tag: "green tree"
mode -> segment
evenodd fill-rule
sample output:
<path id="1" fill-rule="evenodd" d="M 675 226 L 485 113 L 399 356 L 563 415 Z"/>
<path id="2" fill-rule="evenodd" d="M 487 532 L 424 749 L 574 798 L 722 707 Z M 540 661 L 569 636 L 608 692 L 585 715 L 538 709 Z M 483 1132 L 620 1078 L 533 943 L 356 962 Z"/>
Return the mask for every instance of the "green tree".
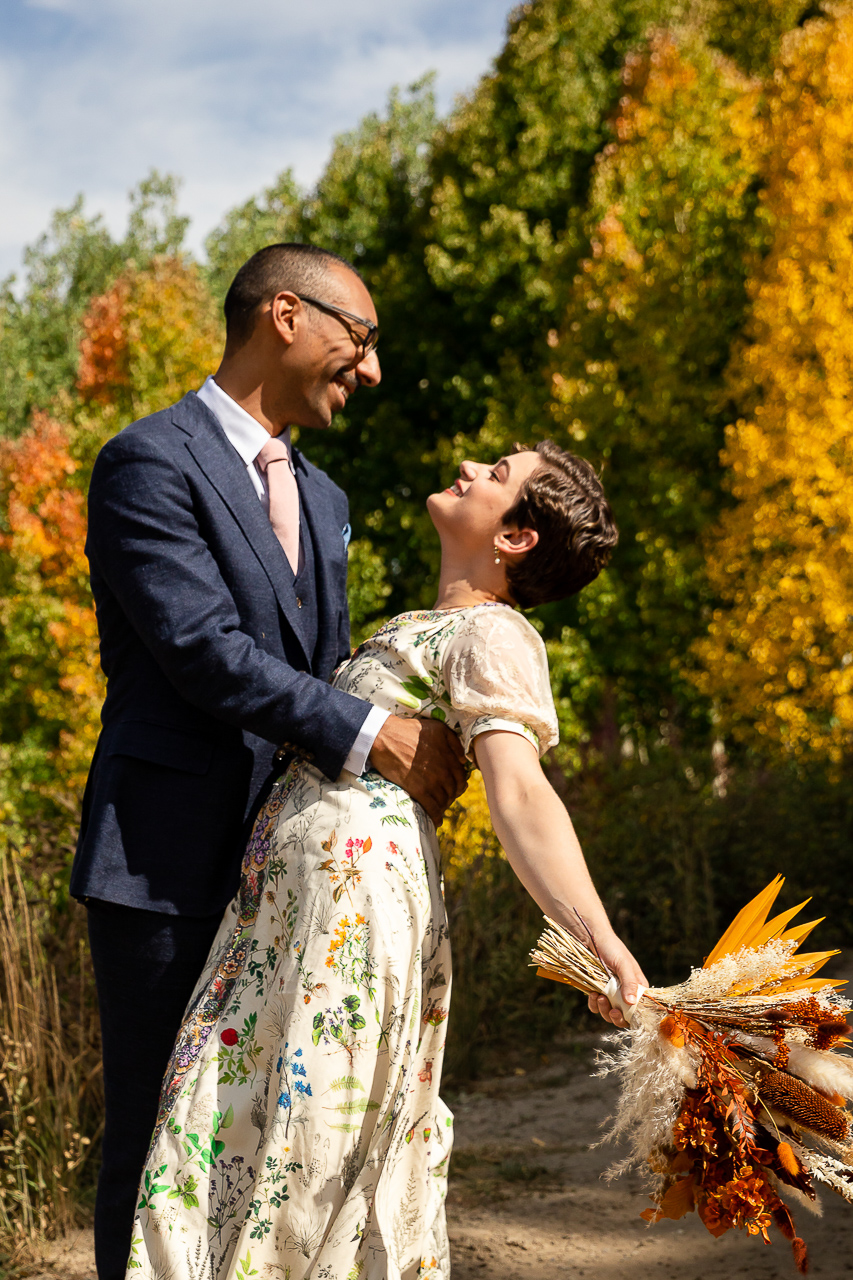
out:
<path id="1" fill-rule="evenodd" d="M 59 392 L 71 392 L 76 381 L 82 320 L 91 297 L 104 292 L 129 259 L 144 267 L 153 255 L 179 253 L 189 220 L 177 215 L 177 181 L 154 171 L 130 193 L 130 211 L 127 234 L 121 242 L 114 241 L 100 216 L 86 217 L 82 195 L 67 209 L 55 211 L 48 230 L 24 252 L 25 280 L 22 290 L 16 292 L 14 275 L 0 284 L 0 436 L 16 436 L 24 429 L 34 408 L 48 409 Z"/>
<path id="2" fill-rule="evenodd" d="M 749 74 L 764 77 L 772 73 L 782 37 L 788 31 L 822 12 L 823 6 L 811 0 L 713 0 L 701 11 L 703 20 L 703 33 L 709 42 L 723 52 Z"/>
<path id="3" fill-rule="evenodd" d="M 447 122 L 436 142 L 425 256 L 431 279 L 447 300 L 450 325 L 441 386 L 456 429 L 475 430 L 480 424 L 482 402 L 494 394 L 494 382 L 505 360 L 531 373 L 545 362 L 545 335 L 559 304 L 559 278 L 569 277 L 585 245 L 584 218 L 593 159 L 610 138 L 608 119 L 621 94 L 621 70 L 626 57 L 644 38 L 651 25 L 663 21 L 673 6 L 665 0 L 541 0 L 521 7 L 511 18 L 506 44 L 490 73 Z"/>
<path id="4" fill-rule="evenodd" d="M 549 412 L 553 333 L 562 332 L 580 262 L 588 258 L 602 200 L 598 157 L 617 141 L 614 129 L 628 73 L 655 30 L 686 26 L 724 44 L 733 22 L 750 17 L 737 0 L 536 0 L 513 11 L 504 48 L 491 71 L 442 124 L 437 122 L 429 83 L 393 95 L 383 117 L 373 115 L 337 140 L 325 173 L 312 194 L 300 195 L 290 175 L 228 215 L 208 244 L 214 288 L 221 297 L 238 263 L 268 240 L 291 237 L 326 245 L 356 262 L 376 297 L 382 328 L 383 385 L 378 392 L 356 395 L 330 433 L 311 436 L 305 447 L 351 494 L 356 534 L 368 534 L 389 565 L 393 589 L 390 609 L 428 602 L 434 588 L 435 550 L 422 501 L 461 456 L 492 454 L 518 435 L 541 435 L 554 426 Z M 805 7 L 790 0 L 755 0 L 749 35 L 766 60 L 785 25 L 798 20 Z M 726 92 L 713 86 L 711 49 L 693 96 L 713 136 L 704 150 L 697 126 L 684 148 L 684 165 L 702 163 L 717 145 L 713 114 Z M 704 218 L 710 245 L 733 254 L 731 298 L 742 288 L 741 246 L 734 232 L 714 230 L 712 213 Z M 701 367 L 726 359 L 717 323 Z M 704 416 L 697 428 L 703 462 L 714 450 Z M 656 236 L 673 236 L 672 209 L 661 207 Z M 686 170 L 666 198 L 692 198 Z M 638 312 L 632 322 L 636 348 L 642 345 L 646 317 Z M 674 110 L 669 125 L 677 132 L 692 126 Z M 736 322 L 736 309 L 725 302 L 722 329 Z M 607 442 L 586 446 L 600 460 Z M 711 189 L 721 178 L 712 172 L 706 182 Z M 738 79 L 733 66 L 721 78 Z M 699 276 L 703 250 L 696 248 Z"/>
<path id="5" fill-rule="evenodd" d="M 732 342 L 741 330 L 747 307 L 745 280 L 749 258 L 763 246 L 764 231 L 757 216 L 755 122 L 757 88 L 694 35 L 660 32 L 625 62 L 620 110 L 614 121 L 615 138 L 595 163 L 587 220 L 590 251 L 573 279 L 564 318 L 551 337 L 551 415 L 558 441 L 604 465 L 606 486 L 620 526 L 620 543 L 609 572 L 570 609 L 554 615 L 576 624 L 618 696 L 614 711 L 623 725 L 636 721 L 657 729 L 662 712 L 671 730 L 674 710 L 704 709 L 681 672 L 692 639 L 703 633 L 713 600 L 698 535 L 718 515 L 723 501 L 720 456 L 729 409 L 723 375 Z M 524 423 L 528 434 L 542 433 L 540 421 Z"/>
<path id="6" fill-rule="evenodd" d="M 221 224 L 210 233 L 205 242 L 208 282 L 215 297 L 222 302 L 239 267 L 258 250 L 269 244 L 303 239 L 302 216 L 304 197 L 290 170 L 285 170 L 262 193 L 227 212 Z"/>
<path id="7" fill-rule="evenodd" d="M 370 114 L 355 129 L 337 138 L 323 175 L 313 193 L 301 194 L 287 173 L 259 197 L 230 212 L 207 240 L 211 285 L 221 299 L 236 270 L 250 254 L 271 241 L 290 239 L 320 244 L 354 262 L 365 277 L 376 301 L 382 330 L 382 392 L 361 391 L 327 433 L 309 433 L 302 442 L 313 461 L 326 468 L 350 495 L 355 530 L 368 561 L 374 550 L 391 565 L 398 588 L 393 606 L 401 608 L 411 592 L 399 584 L 413 563 L 423 577 L 420 549 L 423 543 L 422 504 L 409 500 L 413 492 L 426 493 L 434 482 L 435 466 L 430 454 L 436 434 L 435 421 L 421 417 L 423 366 L 418 354 L 426 340 L 439 347 L 443 335 L 421 320 L 426 310 L 424 296 L 431 288 L 416 241 L 416 223 L 423 213 L 429 179 L 428 163 L 437 122 L 431 76 L 403 91 L 393 90 L 384 115 Z"/>
<path id="8" fill-rule="evenodd" d="M 430 310 L 433 290 L 425 270 L 418 228 L 425 214 L 429 183 L 429 160 L 437 126 L 432 77 L 427 77 L 404 92 L 392 91 L 385 116 L 369 115 L 355 130 L 337 139 L 328 166 L 304 208 L 303 237 L 329 247 L 355 263 L 371 288 L 380 319 L 383 380 L 379 391 L 362 391 L 348 403 L 346 414 L 321 436 L 313 433 L 303 441 L 312 458 L 327 469 L 350 495 L 356 536 L 367 537 L 389 566 L 393 591 L 391 613 L 421 595 L 413 583 L 424 577 L 424 559 L 430 564 L 432 538 L 423 507 L 423 496 L 435 486 L 434 445 L 438 423 L 424 411 L 425 348 L 439 349 L 445 337 Z"/>

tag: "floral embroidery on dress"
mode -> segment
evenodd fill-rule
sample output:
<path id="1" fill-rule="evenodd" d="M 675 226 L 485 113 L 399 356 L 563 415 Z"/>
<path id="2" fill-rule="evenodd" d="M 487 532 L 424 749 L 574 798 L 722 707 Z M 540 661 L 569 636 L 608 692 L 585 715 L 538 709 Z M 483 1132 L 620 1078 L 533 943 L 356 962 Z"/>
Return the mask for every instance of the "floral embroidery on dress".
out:
<path id="1" fill-rule="evenodd" d="M 449 942 L 433 823 L 406 793 L 374 772 L 329 782 L 305 759 L 297 759 L 275 787 L 255 824 L 242 864 L 240 888 L 225 916 L 181 1029 L 165 1078 L 157 1126 L 140 1188 L 129 1273 L 143 1280 L 234 1280 L 253 1275 L 284 1280 L 350 1280 L 361 1275 L 447 1280 L 450 1265 L 443 1209 L 453 1120 L 438 1094 L 450 998 Z M 495 728 L 521 733 L 543 751 L 557 738 L 543 642 L 523 617 L 501 605 L 404 614 L 381 627 L 335 674 L 335 685 L 400 715 L 434 715 L 458 732 L 468 753 L 477 734 Z"/>

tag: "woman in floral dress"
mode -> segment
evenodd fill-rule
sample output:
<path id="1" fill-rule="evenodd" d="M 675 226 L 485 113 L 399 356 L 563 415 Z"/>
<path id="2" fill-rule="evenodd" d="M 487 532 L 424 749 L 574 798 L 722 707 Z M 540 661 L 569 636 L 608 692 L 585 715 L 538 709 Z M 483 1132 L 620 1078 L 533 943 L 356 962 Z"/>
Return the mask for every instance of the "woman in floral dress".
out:
<path id="1" fill-rule="evenodd" d="M 450 996 L 451 962 L 434 824 L 406 793 L 374 772 L 330 780 L 298 758 L 276 785 L 256 822 L 243 862 L 240 889 L 225 917 L 185 1018 L 164 1082 L 159 1115 L 140 1190 L 128 1276 L 166 1280 L 447 1280 L 450 1264 L 443 1210 L 453 1119 L 438 1094 Z M 492 467 L 464 462 L 458 481 L 427 504 L 442 541 L 442 569 L 436 609 L 400 615 L 378 630 L 335 675 L 336 685 L 397 715 L 439 717 L 460 735 L 465 751 L 482 769 L 494 825 L 516 872 L 546 913 L 573 927 L 577 907 L 630 1002 L 644 976 L 612 930 L 589 877 L 568 816 L 542 774 L 537 758 L 558 740 L 544 646 L 534 628 L 513 607 L 566 596 L 596 577 L 616 537 L 599 482 L 587 465 L 546 441 L 534 451 L 519 451 Z M 621 1025 L 621 1015 L 601 999 L 597 1010 Z"/>

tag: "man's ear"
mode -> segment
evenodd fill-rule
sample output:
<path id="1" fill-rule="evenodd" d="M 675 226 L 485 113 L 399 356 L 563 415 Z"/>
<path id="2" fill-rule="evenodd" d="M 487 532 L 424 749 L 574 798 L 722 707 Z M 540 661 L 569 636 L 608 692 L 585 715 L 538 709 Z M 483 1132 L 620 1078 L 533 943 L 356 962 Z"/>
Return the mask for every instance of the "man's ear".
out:
<path id="1" fill-rule="evenodd" d="M 522 529 L 507 529 L 500 532 L 495 539 L 495 547 L 503 555 L 509 558 L 514 558 L 528 553 L 538 544 L 539 534 L 535 529 L 529 528 Z"/>
<path id="2" fill-rule="evenodd" d="M 270 303 L 269 312 L 270 321 L 279 337 L 289 347 L 294 342 L 299 324 L 307 322 L 307 314 L 304 305 L 297 295 L 289 291 L 283 291 L 275 296 Z"/>

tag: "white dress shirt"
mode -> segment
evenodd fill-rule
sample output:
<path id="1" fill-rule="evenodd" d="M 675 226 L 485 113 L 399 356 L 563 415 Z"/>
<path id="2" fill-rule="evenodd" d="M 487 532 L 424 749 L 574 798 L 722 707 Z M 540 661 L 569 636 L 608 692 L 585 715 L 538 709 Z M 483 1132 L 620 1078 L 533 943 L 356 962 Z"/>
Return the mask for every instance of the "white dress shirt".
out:
<path id="1" fill-rule="evenodd" d="M 218 420 L 226 437 L 244 462 L 249 479 L 265 511 L 269 514 L 269 494 L 265 476 L 256 464 L 256 458 L 269 437 L 267 429 L 221 389 L 210 375 L 197 394 Z M 377 736 L 389 713 L 377 707 L 372 706 L 344 763 L 344 769 L 358 776 L 365 771 L 370 751 Z M 278 437 L 291 453 L 291 434 L 289 428 Z M 300 569 L 302 565 L 303 556 L 300 548 Z"/>

